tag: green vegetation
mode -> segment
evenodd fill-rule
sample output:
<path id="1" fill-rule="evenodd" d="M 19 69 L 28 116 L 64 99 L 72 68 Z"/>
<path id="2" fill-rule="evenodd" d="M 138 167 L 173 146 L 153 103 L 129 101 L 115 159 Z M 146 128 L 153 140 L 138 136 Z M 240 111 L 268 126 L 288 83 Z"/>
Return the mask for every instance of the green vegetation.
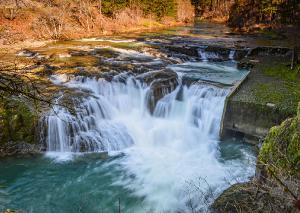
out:
<path id="1" fill-rule="evenodd" d="M 257 24 L 260 24 L 270 26 L 278 26 L 281 24 L 289 24 L 300 25 L 299 1 L 295 0 L 284 0 L 286 1 L 278 0 L 236 0 L 232 1 L 226 0 L 190 0 L 195 7 L 195 14 L 199 17 L 218 20 L 217 17 L 222 18 L 223 16 L 223 21 L 228 21 L 229 26 L 236 28 L 245 29 L 254 28 L 258 27 Z"/>
<path id="2" fill-rule="evenodd" d="M 274 104 L 283 111 L 284 111 L 288 114 L 296 114 L 297 105 L 300 99 L 300 73 L 297 72 L 298 69 L 292 70 L 287 66 L 283 64 L 269 64 L 261 67 L 261 71 L 262 71 L 264 75 L 274 78 L 274 81 L 264 83 L 260 83 L 256 85 L 255 92 L 255 99 L 259 102 L 265 104 L 270 103 Z"/>
<path id="3" fill-rule="evenodd" d="M 229 25 L 235 27 L 251 27 L 256 24 L 266 24 L 277 25 L 278 23 L 287 24 L 291 24 L 300 25 L 300 15 L 298 11 L 298 5 L 297 1 L 293 0 L 288 0 L 284 1 L 278 0 L 235 0 L 230 12 L 229 17 Z"/>
<path id="4" fill-rule="evenodd" d="M 11 96 L 9 99 L 5 98 L 1 99 L 0 110 L 0 130 L 1 128 L 0 137 L 0 142 L 5 143 L 11 141 L 17 142 L 21 141 L 29 143 L 34 143 L 34 135 L 36 125 L 38 118 L 37 114 L 31 109 L 29 107 L 24 101 L 25 100 L 13 99 Z"/>
<path id="5" fill-rule="evenodd" d="M 279 126 L 273 127 L 270 131 L 264 142 L 261 150 L 259 156 L 259 163 L 266 167 L 267 171 L 284 172 L 286 176 L 288 174 L 300 178 L 300 104 L 299 102 L 297 116 L 293 118 L 289 119 L 285 121 Z"/>
<path id="6" fill-rule="evenodd" d="M 284 65 L 285 64 L 281 64 L 270 67 L 266 67 L 263 71 L 265 74 L 270 76 L 282 79 L 282 80 L 295 82 L 296 85 L 300 87 L 300 74 L 298 71 L 299 68 L 300 70 L 300 65 L 296 65 L 298 66 L 293 70 L 290 69 L 290 66 Z"/>
<path id="7" fill-rule="evenodd" d="M 153 14 L 154 15 L 159 19 L 165 16 L 171 16 L 175 17 L 176 15 L 176 1 L 174 0 L 113 0 L 115 1 L 107 0 L 102 0 L 102 13 L 109 17 L 114 17 L 115 13 L 129 7 L 138 7 L 142 10 L 145 15 Z"/>
<path id="8" fill-rule="evenodd" d="M 297 110 L 297 115 L 293 118 L 285 120 L 280 126 L 273 127 L 269 132 L 263 144 L 258 157 L 256 178 L 246 183 L 239 183 L 232 186 L 223 192 L 216 200 L 212 206 L 212 208 L 218 212 L 223 213 L 255 212 L 259 213 L 270 212 L 299 212 L 299 206 L 295 204 L 299 201 L 300 160 L 300 101 Z"/>

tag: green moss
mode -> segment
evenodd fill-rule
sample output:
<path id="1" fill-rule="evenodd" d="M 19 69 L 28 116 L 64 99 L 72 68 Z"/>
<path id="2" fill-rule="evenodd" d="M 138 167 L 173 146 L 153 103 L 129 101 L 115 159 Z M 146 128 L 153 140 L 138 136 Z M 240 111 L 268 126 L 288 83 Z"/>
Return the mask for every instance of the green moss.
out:
<path id="1" fill-rule="evenodd" d="M 256 102 L 263 104 L 271 103 L 276 105 L 277 108 L 288 114 L 296 114 L 297 105 L 300 100 L 300 75 L 294 70 L 290 70 L 286 65 L 277 63 L 278 64 L 271 64 L 266 65 L 260 65 L 259 69 L 263 72 L 264 75 L 274 78 L 274 80 L 264 83 L 260 83 L 255 86 L 254 91 L 255 98 Z"/>
<path id="2" fill-rule="evenodd" d="M 268 66 L 266 67 L 262 70 L 266 75 L 281 79 L 287 81 L 292 81 L 297 84 L 300 89 L 300 75 L 297 71 L 299 67 L 300 69 L 300 65 L 297 65 L 296 69 L 292 70 L 291 71 L 290 67 L 284 64 L 279 64 L 272 66 Z"/>
<path id="3" fill-rule="evenodd" d="M 267 169 L 277 170 L 281 172 L 288 173 L 292 175 L 296 175 L 299 179 L 300 175 L 300 109 L 300 102 L 298 108 L 298 114 L 295 118 L 288 119 L 279 126 L 272 128 L 266 138 L 261 149 L 258 159 L 259 164 L 264 165 Z"/>
<path id="4" fill-rule="evenodd" d="M 11 141 L 24 141 L 28 143 L 33 143 L 35 138 L 34 137 L 34 132 L 38 117 L 36 113 L 35 113 L 23 102 L 19 100 L 12 99 L 8 100 L 9 99 L 3 99 L 0 105 L 0 130 L 1 128 L 0 137 L 0 143 L 5 143 Z"/>
<path id="5" fill-rule="evenodd" d="M 59 57 L 55 57 L 53 58 L 49 61 L 51 65 L 62 67 L 83 67 L 92 66 L 96 66 L 99 60 L 95 57 L 89 56 L 73 56 L 71 57 L 65 57 L 61 58 Z"/>

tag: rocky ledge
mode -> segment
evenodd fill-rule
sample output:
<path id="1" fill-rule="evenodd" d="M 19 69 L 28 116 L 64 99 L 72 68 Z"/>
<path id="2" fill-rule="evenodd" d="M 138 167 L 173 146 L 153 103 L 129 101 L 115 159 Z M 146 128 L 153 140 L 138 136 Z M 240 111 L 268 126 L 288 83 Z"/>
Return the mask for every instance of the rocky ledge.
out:
<path id="1" fill-rule="evenodd" d="M 176 73 L 171 70 L 167 69 L 164 70 L 154 71 L 153 71 L 142 74 L 137 76 L 137 77 L 141 82 L 145 83 L 150 86 L 151 92 L 151 99 L 149 103 L 149 109 L 152 113 L 158 100 L 160 100 L 162 97 L 171 92 L 177 87 L 178 83 L 178 77 Z"/>
<path id="2" fill-rule="evenodd" d="M 0 157 L 5 157 L 17 155 L 31 155 L 40 154 L 43 150 L 43 148 L 41 144 L 31 144 L 24 142 L 7 142 L 9 143 L 1 144 L 0 147 Z"/>

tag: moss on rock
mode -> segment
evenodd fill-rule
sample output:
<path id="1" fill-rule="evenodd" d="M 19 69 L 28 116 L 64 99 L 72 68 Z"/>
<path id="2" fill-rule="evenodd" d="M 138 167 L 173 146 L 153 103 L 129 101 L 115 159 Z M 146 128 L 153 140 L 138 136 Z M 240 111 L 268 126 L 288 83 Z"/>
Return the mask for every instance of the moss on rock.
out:
<path id="1" fill-rule="evenodd" d="M 300 178 L 300 104 L 299 102 L 297 116 L 293 118 L 288 119 L 279 126 L 273 127 L 270 131 L 265 140 L 261 149 L 258 159 L 258 166 L 264 166 L 267 171 L 271 169 L 275 168 L 281 172 L 288 173 L 293 176 Z"/>
<path id="2" fill-rule="evenodd" d="M 286 120 L 279 126 L 271 128 L 263 144 L 258 157 L 257 168 L 258 166 L 257 175 L 258 178 L 246 183 L 235 184 L 221 194 L 212 205 L 212 209 L 219 213 L 223 213 L 254 212 L 260 213 L 269 212 L 295 213 L 300 211 L 292 204 L 296 197 L 300 197 L 299 191 L 300 181 L 300 102 L 297 108 L 297 114 L 294 118 L 290 118 Z"/>
<path id="3" fill-rule="evenodd" d="M 38 117 L 37 113 L 26 104 L 26 102 L 16 99 L 4 99 L 0 104 L 0 130 L 1 128 L 0 137 L 0 144 L 11 142 L 16 142 L 20 141 L 28 143 L 35 143 L 35 128 L 37 123 Z"/>

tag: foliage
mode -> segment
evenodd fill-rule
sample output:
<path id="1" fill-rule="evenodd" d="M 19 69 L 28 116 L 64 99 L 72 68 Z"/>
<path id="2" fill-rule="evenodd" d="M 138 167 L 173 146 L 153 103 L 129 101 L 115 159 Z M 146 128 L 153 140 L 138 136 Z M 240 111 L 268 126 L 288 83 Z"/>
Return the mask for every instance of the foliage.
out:
<path id="1" fill-rule="evenodd" d="M 25 67 L 21 68 L 7 62 L 7 64 L 0 64 L 0 135 L 0 143 L 4 143 L 12 141 L 17 142 L 21 141 L 26 142 L 34 142 L 35 130 L 38 118 L 37 109 L 41 102 L 42 103 L 52 105 L 52 100 L 45 97 L 38 88 L 36 79 L 31 76 L 29 71 Z"/>
<path id="2" fill-rule="evenodd" d="M 300 15 L 299 10 L 300 6 L 299 1 L 295 0 L 288 0 L 284 1 L 278 0 L 236 0 L 232 7 L 230 13 L 229 21 L 229 25 L 233 27 L 240 27 L 238 28 L 248 27 L 252 26 L 256 24 L 269 24 L 273 25 L 284 24 L 291 24 L 300 25 Z"/>
<path id="3" fill-rule="evenodd" d="M 276 169 L 276 171 L 280 171 L 286 173 L 285 176 L 289 174 L 298 178 L 300 178 L 300 104 L 299 102 L 297 116 L 293 118 L 285 120 L 280 126 L 274 127 L 271 129 L 263 144 L 259 157 L 259 163 L 266 167 L 267 171 Z"/>
<path id="4" fill-rule="evenodd" d="M 216 16 L 228 17 L 229 26 L 237 28 L 249 28 L 254 26 L 257 24 L 265 24 L 272 25 L 287 24 L 291 24 L 300 25 L 300 4 L 299 0 L 284 0 L 286 1 L 278 0 L 191 0 L 191 2 L 195 7 L 197 17 L 210 18 L 217 18 Z M 220 10 L 224 13 L 219 13 Z"/>
<path id="5" fill-rule="evenodd" d="M 5 143 L 11 141 L 22 141 L 30 143 L 34 142 L 34 133 L 38 117 L 34 112 L 34 110 L 30 109 L 26 103 L 21 100 L 16 99 L 12 99 L 2 98 L 0 106 L 0 127 L 1 131 L 0 136 L 0 142 Z"/>
<path id="6" fill-rule="evenodd" d="M 107 0 L 103 0 L 102 3 L 102 12 L 107 16 L 112 17 L 119 11 L 128 7 L 133 7 L 133 6 L 141 8 L 145 15 L 153 14 L 154 15 L 159 19 L 165 16 L 176 16 L 176 2 L 173 0 L 113 0 L 115 1 Z"/>
<path id="7" fill-rule="evenodd" d="M 300 159 L 300 102 L 299 102 L 296 116 L 285 121 L 279 126 L 272 128 L 266 138 L 259 153 L 257 165 L 256 178 L 246 183 L 239 183 L 232 186 L 223 192 L 216 200 L 211 208 L 221 213 L 233 212 L 231 213 L 248 212 L 262 213 L 267 212 L 299 212 L 299 203 Z"/>
<path id="8" fill-rule="evenodd" d="M 274 78 L 275 83 L 271 81 L 257 84 L 254 89 L 255 97 L 256 101 L 263 104 L 272 103 L 283 112 L 284 112 L 288 115 L 292 115 L 296 114 L 296 110 L 298 103 L 300 99 L 300 76 L 298 72 L 297 74 L 297 69 L 291 71 L 290 68 L 284 64 L 270 61 L 267 65 L 260 64 L 259 67 L 263 74 L 270 77 Z"/>

